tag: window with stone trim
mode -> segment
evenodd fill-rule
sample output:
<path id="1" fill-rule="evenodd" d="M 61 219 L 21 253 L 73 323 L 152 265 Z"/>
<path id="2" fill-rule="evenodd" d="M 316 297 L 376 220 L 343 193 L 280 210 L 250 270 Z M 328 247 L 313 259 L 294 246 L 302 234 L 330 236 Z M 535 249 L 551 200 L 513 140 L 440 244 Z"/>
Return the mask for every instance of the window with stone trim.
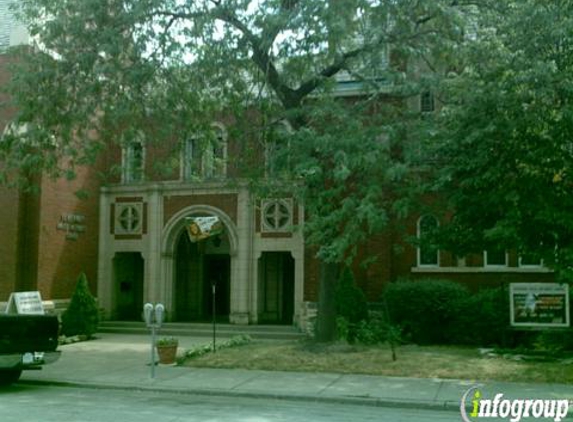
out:
<path id="1" fill-rule="evenodd" d="M 419 244 L 417 250 L 417 266 L 422 267 L 439 267 L 439 250 L 437 246 L 432 243 L 431 238 L 432 233 L 437 229 L 439 224 L 437 219 L 431 215 L 422 215 L 417 222 L 417 235 Z"/>
<path id="2" fill-rule="evenodd" d="M 265 175 L 268 177 L 288 177 L 291 168 L 290 157 L 290 136 L 293 130 L 286 121 L 278 121 L 270 126 L 265 135 Z"/>
<path id="3" fill-rule="evenodd" d="M 483 259 L 485 267 L 508 267 L 508 255 L 507 251 L 503 248 L 492 247 L 485 250 Z"/>
<path id="4" fill-rule="evenodd" d="M 122 181 L 127 184 L 132 183 L 144 181 L 144 165 L 145 151 L 143 142 L 140 140 L 132 140 L 123 146 L 122 157 Z"/>
<path id="5" fill-rule="evenodd" d="M 524 253 L 520 255 L 518 259 L 518 263 L 519 267 L 524 268 L 539 268 L 543 267 L 544 264 L 542 259 L 534 254 L 528 253 Z"/>
<path id="6" fill-rule="evenodd" d="M 435 101 L 433 93 L 430 91 L 425 91 L 420 94 L 420 111 L 423 113 L 430 113 L 434 111 L 435 109 Z"/>
<path id="7" fill-rule="evenodd" d="M 227 174 L 227 134 L 223 125 L 217 123 L 212 125 L 210 131 L 204 135 L 193 135 L 182 142 L 182 180 L 202 179 L 207 180 L 226 178 Z"/>

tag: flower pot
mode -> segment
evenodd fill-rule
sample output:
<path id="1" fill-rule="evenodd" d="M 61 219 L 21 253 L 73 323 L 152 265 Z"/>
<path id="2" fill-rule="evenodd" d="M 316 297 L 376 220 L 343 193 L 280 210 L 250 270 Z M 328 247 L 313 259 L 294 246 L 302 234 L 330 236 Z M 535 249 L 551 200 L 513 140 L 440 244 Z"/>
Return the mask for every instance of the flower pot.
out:
<path id="1" fill-rule="evenodd" d="M 178 344 L 171 344 L 169 345 L 157 345 L 156 348 L 158 353 L 159 359 L 159 363 L 164 364 L 174 364 L 176 361 L 176 359 Z"/>

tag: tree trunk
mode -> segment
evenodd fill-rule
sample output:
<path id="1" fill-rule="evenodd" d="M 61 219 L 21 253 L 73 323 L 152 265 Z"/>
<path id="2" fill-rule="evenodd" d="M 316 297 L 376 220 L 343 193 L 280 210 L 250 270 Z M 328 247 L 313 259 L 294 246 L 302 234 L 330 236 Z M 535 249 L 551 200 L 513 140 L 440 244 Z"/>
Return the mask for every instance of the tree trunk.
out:
<path id="1" fill-rule="evenodd" d="M 319 297 L 315 339 L 320 342 L 328 342 L 335 341 L 337 337 L 336 314 L 336 288 L 338 283 L 339 271 L 339 265 L 335 263 L 328 263 L 320 260 Z"/>

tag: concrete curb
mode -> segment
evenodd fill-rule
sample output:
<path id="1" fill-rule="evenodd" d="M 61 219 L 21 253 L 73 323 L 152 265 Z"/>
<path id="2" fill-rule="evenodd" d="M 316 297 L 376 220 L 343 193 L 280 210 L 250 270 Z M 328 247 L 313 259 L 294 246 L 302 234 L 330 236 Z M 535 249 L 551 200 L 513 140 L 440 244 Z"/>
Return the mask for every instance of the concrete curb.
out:
<path id="1" fill-rule="evenodd" d="M 242 398 L 263 399 L 269 399 L 304 402 L 329 403 L 364 406 L 442 411 L 459 411 L 460 407 L 459 403 L 445 402 L 428 402 L 400 400 L 391 400 L 365 397 L 301 395 L 254 392 L 242 392 L 229 390 L 207 389 L 188 389 L 152 386 L 140 386 L 118 385 L 95 383 L 84 383 L 68 381 L 22 380 L 17 384 L 32 385 L 40 385 L 73 388 L 94 389 L 145 392 L 164 394 L 171 394 Z"/>

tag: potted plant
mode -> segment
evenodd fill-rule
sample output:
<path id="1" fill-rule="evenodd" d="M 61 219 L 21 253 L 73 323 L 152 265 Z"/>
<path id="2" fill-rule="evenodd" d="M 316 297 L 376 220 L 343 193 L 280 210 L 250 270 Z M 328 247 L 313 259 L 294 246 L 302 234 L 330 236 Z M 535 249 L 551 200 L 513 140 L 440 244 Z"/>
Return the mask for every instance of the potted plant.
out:
<path id="1" fill-rule="evenodd" d="M 156 348 L 158 353 L 159 359 L 159 363 L 164 364 L 174 364 L 176 360 L 176 357 L 178 345 L 178 339 L 174 337 L 165 337 L 156 341 Z"/>

